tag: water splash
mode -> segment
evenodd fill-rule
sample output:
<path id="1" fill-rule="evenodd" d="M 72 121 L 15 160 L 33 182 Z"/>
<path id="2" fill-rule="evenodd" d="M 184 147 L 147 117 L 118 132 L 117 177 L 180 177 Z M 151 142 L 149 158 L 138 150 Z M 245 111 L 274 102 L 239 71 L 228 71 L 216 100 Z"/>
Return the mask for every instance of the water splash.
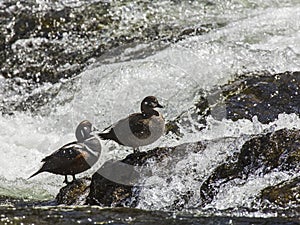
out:
<path id="1" fill-rule="evenodd" d="M 218 19 L 228 22 L 234 18 L 235 20 L 224 27 L 198 37 L 192 37 L 171 45 L 172 46 L 144 59 L 108 64 L 95 64 L 75 78 L 57 84 L 59 90 L 53 100 L 39 109 L 40 113 L 14 112 L 13 116 L 4 115 L 0 116 L 0 143 L 5 152 L 0 160 L 0 180 L 1 194 L 41 199 L 56 195 L 63 178 L 48 174 L 42 174 L 29 182 L 25 179 L 39 167 L 42 158 L 64 144 L 73 140 L 75 127 L 82 119 L 88 119 L 100 129 L 104 128 L 121 118 L 139 110 L 140 101 L 147 95 L 156 95 L 166 107 L 163 112 L 167 120 L 172 119 L 194 104 L 199 90 L 209 91 L 245 72 L 268 70 L 277 72 L 299 70 L 300 66 L 298 37 L 300 28 L 300 9 L 296 1 L 284 1 L 284 7 L 276 8 L 277 4 L 273 5 L 273 1 L 243 1 L 249 7 L 245 9 L 239 3 L 231 4 L 217 1 L 215 5 L 220 8 L 215 11 L 226 8 L 224 15 L 216 13 Z M 215 167 L 237 151 L 250 135 L 283 128 L 299 127 L 299 118 L 295 115 L 281 114 L 276 121 L 267 125 L 261 124 L 257 121 L 240 120 L 236 122 L 225 120 L 220 121 L 209 117 L 207 128 L 201 131 L 186 132 L 183 138 L 178 140 L 171 135 L 166 136 L 152 145 L 142 148 L 146 150 L 158 146 L 173 146 L 182 143 L 203 140 L 211 140 L 204 152 L 190 154 L 165 170 L 164 163 L 154 167 L 155 176 L 143 181 L 148 184 L 141 194 L 140 209 L 168 209 L 181 194 L 192 193 L 185 207 L 194 207 L 200 204 L 199 191 L 199 183 L 205 179 Z M 223 187 L 224 192 L 241 194 L 237 202 L 230 197 L 220 194 L 211 207 L 221 209 L 228 207 L 247 206 L 247 199 L 251 199 L 261 188 L 270 183 L 274 183 L 291 178 L 285 174 L 272 174 L 265 177 L 255 177 L 239 188 L 234 184 Z M 129 153 L 129 149 L 104 142 L 107 154 L 100 160 L 99 165 L 108 158 L 119 158 Z M 0 92 L 0 97 L 13 101 L 23 101 L 17 90 L 10 92 Z M 46 85 L 35 89 L 37 93 L 51 92 L 53 86 Z M 195 170 L 192 177 L 188 174 L 191 168 Z M 223 137 L 234 138 L 234 143 Z M 258 183 L 264 184 L 253 190 Z M 6 81 L 0 79 L 1 86 Z M 93 174 L 91 169 L 87 174 Z M 264 5 L 257 9 L 260 4 Z M 194 16 L 191 12 L 190 17 Z"/>

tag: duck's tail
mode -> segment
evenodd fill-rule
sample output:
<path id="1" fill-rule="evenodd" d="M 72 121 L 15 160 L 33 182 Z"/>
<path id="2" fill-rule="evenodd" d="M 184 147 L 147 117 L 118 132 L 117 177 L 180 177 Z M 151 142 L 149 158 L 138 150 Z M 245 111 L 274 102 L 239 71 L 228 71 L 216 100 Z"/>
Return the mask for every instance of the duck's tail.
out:
<path id="1" fill-rule="evenodd" d="M 42 172 L 44 171 L 41 169 L 39 170 L 33 174 L 29 177 L 26 179 L 29 179 L 37 175 Z"/>
<path id="2" fill-rule="evenodd" d="M 109 131 L 111 132 L 105 133 L 100 133 L 96 134 L 101 138 L 99 139 L 106 140 L 112 140 L 116 142 L 121 145 L 124 145 L 118 138 L 113 130 Z"/>
<path id="3" fill-rule="evenodd" d="M 112 138 L 110 133 L 97 133 L 98 136 L 103 140 L 111 140 Z"/>

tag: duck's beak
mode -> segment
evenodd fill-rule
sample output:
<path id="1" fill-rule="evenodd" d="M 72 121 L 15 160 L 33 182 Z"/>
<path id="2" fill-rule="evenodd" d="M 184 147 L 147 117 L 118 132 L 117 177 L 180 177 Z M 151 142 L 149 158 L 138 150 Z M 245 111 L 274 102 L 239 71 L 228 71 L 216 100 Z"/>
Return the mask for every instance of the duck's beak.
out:
<path id="1" fill-rule="evenodd" d="M 157 102 L 157 106 L 155 107 L 161 108 L 165 108 L 163 106 L 158 103 Z"/>

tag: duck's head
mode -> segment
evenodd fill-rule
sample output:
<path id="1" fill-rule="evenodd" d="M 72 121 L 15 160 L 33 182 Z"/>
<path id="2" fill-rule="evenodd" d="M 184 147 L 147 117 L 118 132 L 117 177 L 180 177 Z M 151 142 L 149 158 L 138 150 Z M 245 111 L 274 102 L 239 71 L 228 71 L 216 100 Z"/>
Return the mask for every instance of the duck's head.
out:
<path id="1" fill-rule="evenodd" d="M 82 142 L 87 139 L 91 137 L 92 136 L 92 132 L 96 131 L 97 129 L 93 126 L 91 122 L 87 120 L 83 120 L 85 121 L 80 122 L 76 129 L 75 134 L 76 137 L 79 142 Z"/>
<path id="2" fill-rule="evenodd" d="M 141 104 L 141 110 L 143 114 L 152 114 L 157 111 L 153 110 L 156 108 L 163 108 L 163 106 L 159 104 L 159 103 L 156 97 L 154 96 L 148 96 L 144 98 Z"/>

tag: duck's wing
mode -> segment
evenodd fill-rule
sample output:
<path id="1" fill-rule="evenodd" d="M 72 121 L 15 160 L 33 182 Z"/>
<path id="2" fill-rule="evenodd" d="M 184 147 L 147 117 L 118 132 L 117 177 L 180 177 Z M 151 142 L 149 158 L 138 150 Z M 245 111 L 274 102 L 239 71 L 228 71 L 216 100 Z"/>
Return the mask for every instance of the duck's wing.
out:
<path id="1" fill-rule="evenodd" d="M 141 113 L 137 113 L 135 114 L 131 114 L 128 119 L 129 125 L 131 131 L 136 137 L 140 139 L 144 139 L 148 138 L 151 134 L 151 132 L 149 126 L 150 119 L 144 118 L 142 114 Z"/>
<path id="2" fill-rule="evenodd" d="M 46 157 L 41 161 L 44 162 L 44 163 L 41 169 L 42 171 L 55 172 L 57 173 L 63 171 L 65 167 L 66 168 L 68 168 L 70 164 L 71 165 L 79 158 L 84 157 L 82 149 L 83 151 L 84 149 L 84 145 L 80 143 L 74 142 L 73 142 L 63 146 L 59 149 L 50 155 Z"/>
<path id="3" fill-rule="evenodd" d="M 82 171 L 81 165 L 82 159 L 85 160 L 85 156 L 84 152 L 85 146 L 83 143 L 72 142 L 65 145 L 50 155 L 46 157 L 41 161 L 44 162 L 44 163 L 40 169 L 37 172 L 30 176 L 30 178 L 40 173 L 45 171 L 50 172 L 56 174 L 66 175 L 71 174 L 76 174 L 78 170 L 81 172 L 85 170 L 85 167 Z"/>
<path id="4" fill-rule="evenodd" d="M 46 157 L 41 161 L 44 162 L 44 166 L 43 164 L 44 169 L 48 169 L 56 167 L 65 166 L 73 162 L 73 160 L 74 160 L 82 154 L 82 150 L 84 150 L 84 145 L 76 142 L 71 142 L 73 143 L 69 143 L 63 146 L 59 149 L 50 155 Z"/>
<path id="5" fill-rule="evenodd" d="M 123 141 L 121 141 L 123 135 L 127 135 L 128 131 L 129 133 L 131 129 L 130 126 L 130 118 L 137 116 L 140 113 L 134 113 L 136 114 L 132 114 L 125 118 L 120 120 L 112 125 L 105 129 L 104 130 L 104 131 L 109 129 L 109 131 L 107 132 L 98 133 L 97 135 L 102 139 L 105 140 L 112 140 L 116 142 L 121 145 L 124 145 Z"/>

